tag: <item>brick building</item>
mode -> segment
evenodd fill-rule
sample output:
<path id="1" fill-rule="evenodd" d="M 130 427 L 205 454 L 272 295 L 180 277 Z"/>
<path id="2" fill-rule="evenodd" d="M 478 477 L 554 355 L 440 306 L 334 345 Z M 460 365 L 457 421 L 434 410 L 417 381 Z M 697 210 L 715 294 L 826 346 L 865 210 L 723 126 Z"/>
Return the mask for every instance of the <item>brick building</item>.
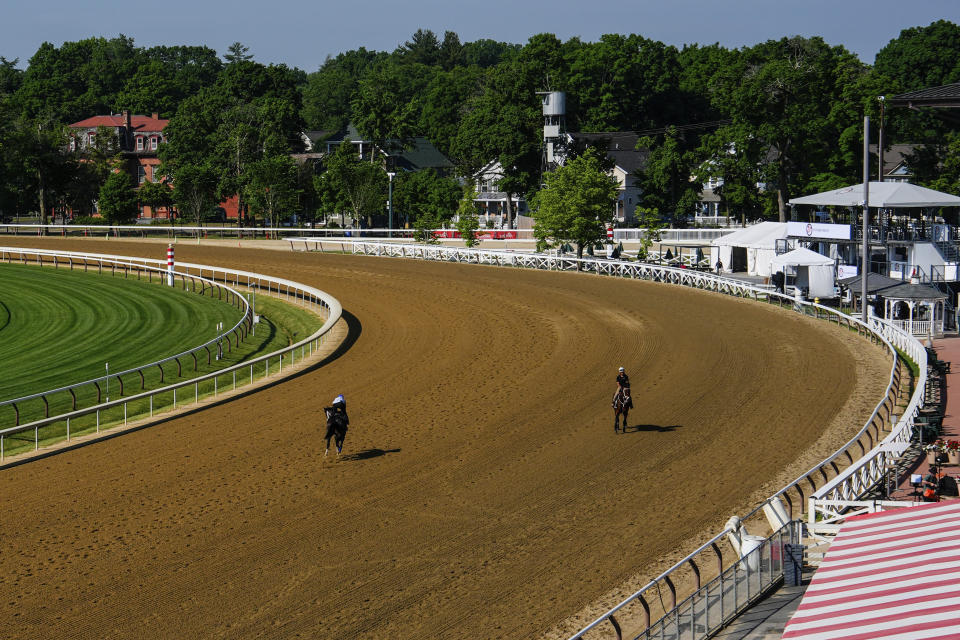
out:
<path id="1" fill-rule="evenodd" d="M 159 165 L 158 148 L 164 141 L 163 131 L 169 120 L 160 118 L 156 112 L 148 116 L 130 114 L 127 110 L 119 114 L 103 115 L 94 116 L 68 126 L 75 132 L 71 142 L 71 148 L 93 146 L 99 128 L 104 127 L 115 133 L 126 170 L 136 178 L 138 186 L 147 181 L 157 181 L 159 177 L 156 172 Z M 170 213 L 167 207 L 161 207 L 156 211 L 152 211 L 150 207 L 141 207 L 140 218 L 169 218 Z"/>

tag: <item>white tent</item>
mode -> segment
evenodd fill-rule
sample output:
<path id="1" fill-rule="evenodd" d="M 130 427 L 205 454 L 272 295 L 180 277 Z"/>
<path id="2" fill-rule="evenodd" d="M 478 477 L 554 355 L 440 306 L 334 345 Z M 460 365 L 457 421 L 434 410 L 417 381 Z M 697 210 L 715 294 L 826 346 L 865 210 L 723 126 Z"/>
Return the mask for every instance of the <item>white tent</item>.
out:
<path id="1" fill-rule="evenodd" d="M 960 197 L 903 182 L 869 182 L 869 206 L 876 208 L 906 208 L 929 207 L 960 206 Z M 842 206 L 863 206 L 864 200 L 863 182 L 854 185 L 812 195 L 791 199 L 788 204 L 795 205 Z"/>
<path id="2" fill-rule="evenodd" d="M 771 261 L 771 271 L 785 271 L 789 268 L 793 268 L 795 275 L 794 285 L 798 288 L 807 288 L 809 297 L 832 297 L 834 293 L 834 284 L 835 264 L 834 260 L 805 248 L 798 248 L 775 257 Z"/>
<path id="3" fill-rule="evenodd" d="M 769 222 L 762 222 L 716 239 L 711 243 L 718 248 L 719 258 L 727 270 L 733 270 L 736 264 L 743 261 L 742 255 L 744 251 L 746 255 L 745 268 L 750 275 L 763 276 L 771 276 L 770 261 L 776 254 L 775 247 L 776 239 L 783 239 L 787 237 L 787 223 Z M 734 250 L 737 251 L 738 259 L 734 260 Z"/>

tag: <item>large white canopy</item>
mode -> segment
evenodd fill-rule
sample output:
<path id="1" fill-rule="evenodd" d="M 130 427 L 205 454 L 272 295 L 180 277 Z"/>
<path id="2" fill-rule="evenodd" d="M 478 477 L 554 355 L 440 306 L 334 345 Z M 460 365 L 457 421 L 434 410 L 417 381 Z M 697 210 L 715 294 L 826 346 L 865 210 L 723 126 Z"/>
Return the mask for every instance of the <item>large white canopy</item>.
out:
<path id="1" fill-rule="evenodd" d="M 716 246 L 734 246 L 758 249 L 775 249 L 775 239 L 787 238 L 787 223 L 771 222 L 762 222 L 720 237 L 711 242 Z"/>
<path id="2" fill-rule="evenodd" d="M 733 251 L 735 247 L 745 249 L 747 271 L 750 275 L 761 276 L 767 276 L 771 275 L 769 260 L 775 256 L 776 240 L 787 238 L 787 224 L 775 222 L 762 222 L 716 239 L 711 243 L 717 247 L 718 257 L 727 268 L 733 268 Z"/>
<path id="3" fill-rule="evenodd" d="M 960 197 L 911 184 L 902 182 L 869 182 L 869 206 L 881 208 L 902 208 L 960 206 Z M 812 195 L 791 199 L 788 203 L 793 205 L 802 204 L 824 206 L 863 206 L 864 200 L 863 183 Z"/>

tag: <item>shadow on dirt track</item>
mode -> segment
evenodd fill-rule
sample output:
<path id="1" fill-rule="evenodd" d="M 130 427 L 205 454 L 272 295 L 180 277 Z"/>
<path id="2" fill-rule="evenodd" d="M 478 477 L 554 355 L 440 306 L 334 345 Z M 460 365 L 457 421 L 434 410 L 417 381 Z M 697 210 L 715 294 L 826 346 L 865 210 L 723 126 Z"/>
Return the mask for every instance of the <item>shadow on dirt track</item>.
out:
<path id="1" fill-rule="evenodd" d="M 631 425 L 623 428 L 621 433 L 653 432 L 657 432 L 661 433 L 674 431 L 682 427 L 682 425 L 672 425 L 666 426 L 650 424 L 639 424 L 637 425 Z"/>

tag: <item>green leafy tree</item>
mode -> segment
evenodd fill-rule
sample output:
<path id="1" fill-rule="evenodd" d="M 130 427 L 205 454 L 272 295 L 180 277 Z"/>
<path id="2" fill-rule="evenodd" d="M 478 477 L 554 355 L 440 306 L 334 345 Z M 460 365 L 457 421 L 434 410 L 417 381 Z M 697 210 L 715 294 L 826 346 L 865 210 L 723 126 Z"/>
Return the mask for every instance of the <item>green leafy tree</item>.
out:
<path id="1" fill-rule="evenodd" d="M 175 217 L 171 208 L 173 201 L 173 192 L 170 186 L 164 182 L 160 181 L 146 181 L 137 188 L 137 194 L 138 200 L 141 205 L 150 207 L 156 216 L 157 209 L 167 206 L 169 214 L 169 218 L 172 226 Z"/>
<path id="2" fill-rule="evenodd" d="M 638 148 L 649 148 L 650 152 L 645 166 L 638 173 L 644 205 L 662 212 L 668 212 L 676 225 L 693 213 L 699 200 L 700 185 L 690 181 L 696 162 L 696 157 L 692 150 L 686 148 L 685 141 L 672 126 L 661 136 L 640 138 L 637 144 Z"/>
<path id="3" fill-rule="evenodd" d="M 406 220 L 417 220 L 425 216 L 431 220 L 432 229 L 452 219 L 462 194 L 462 189 L 455 179 L 443 176 L 429 170 L 425 170 L 412 173 L 400 172 L 395 179 L 394 198 L 394 209 L 404 216 Z"/>
<path id="4" fill-rule="evenodd" d="M 854 56 L 841 47 L 830 47 L 820 38 L 795 37 L 762 43 L 741 52 L 735 64 L 719 71 L 712 83 L 714 105 L 728 114 L 733 122 L 718 129 L 718 135 L 734 140 L 756 139 L 757 155 L 750 160 L 765 169 L 765 183 L 772 186 L 780 221 L 785 221 L 787 203 L 794 192 L 805 190 L 810 177 L 829 169 L 834 157 L 835 145 L 830 142 L 839 138 L 838 122 L 831 116 L 832 106 L 842 95 L 837 71 L 843 64 L 858 64 Z"/>
<path id="5" fill-rule="evenodd" d="M 429 83 L 433 71 L 421 64 L 403 64 L 390 59 L 368 71 L 360 82 L 351 104 L 353 119 L 358 131 L 364 138 L 373 142 L 374 147 L 370 155 L 370 162 L 377 161 L 376 149 L 384 149 L 390 140 L 402 146 L 415 134 L 415 127 L 421 107 L 421 96 Z"/>
<path id="6" fill-rule="evenodd" d="M 372 65 L 385 58 L 386 54 L 369 51 L 362 47 L 361 48 L 342 53 L 334 58 L 328 58 L 317 72 L 310 74 L 301 86 L 303 110 L 302 115 L 308 129 L 336 131 L 345 127 L 353 118 L 351 105 L 360 80 Z"/>
<path id="7" fill-rule="evenodd" d="M 366 220 L 368 228 L 373 225 L 374 216 L 383 216 L 383 206 L 387 198 L 387 176 L 381 167 L 359 159 L 352 144 L 344 141 L 326 160 L 323 172 L 315 179 L 316 191 L 321 201 L 321 210 L 327 215 L 348 213 L 355 221 Z"/>
<path id="8" fill-rule="evenodd" d="M 136 220 L 138 212 L 138 202 L 136 193 L 133 187 L 133 179 L 123 171 L 118 171 L 111 174 L 100 189 L 98 203 L 98 207 L 101 214 L 111 225 L 120 225 L 129 224 Z"/>
<path id="9" fill-rule="evenodd" d="M 141 50 L 135 47 L 132 39 L 121 35 L 114 39 L 91 38 L 75 42 L 66 42 L 58 48 L 46 41 L 31 58 L 17 93 L 17 101 L 26 116 L 47 118 L 62 123 L 70 123 L 94 114 L 107 113 L 117 102 L 117 97 L 142 60 Z"/>
<path id="10" fill-rule="evenodd" d="M 585 248 L 603 241 L 606 236 L 606 224 L 612 223 L 618 188 L 617 182 L 604 171 L 600 152 L 590 148 L 582 155 L 570 160 L 564 165 L 544 176 L 545 187 L 537 192 L 532 200 L 532 213 L 534 220 L 534 234 L 541 247 L 553 244 L 576 243 L 578 257 L 582 257 Z"/>
<path id="11" fill-rule="evenodd" d="M 647 260 L 649 256 L 649 250 L 653 243 L 661 240 L 662 232 L 666 225 L 659 213 L 656 209 L 644 207 L 637 207 L 635 214 L 637 218 L 638 226 L 646 230 L 640 240 L 640 246 L 637 257 L 642 261 Z"/>
<path id="12" fill-rule="evenodd" d="M 296 211 L 300 192 L 297 186 L 297 168 L 295 162 L 287 155 L 275 155 L 266 157 L 253 163 L 248 170 L 249 176 L 245 186 L 246 198 L 255 214 L 259 213 L 269 227 L 275 227 L 283 217 Z"/>
<path id="13" fill-rule="evenodd" d="M 418 29 L 413 35 L 411 40 L 406 41 L 399 51 L 405 60 L 415 63 L 431 66 L 437 64 L 440 58 L 440 42 L 435 33 L 431 30 Z"/>
<path id="14" fill-rule="evenodd" d="M 224 55 L 224 59 L 230 64 L 248 61 L 252 60 L 253 55 L 248 53 L 250 48 L 237 41 L 231 44 L 228 48 L 228 52 Z"/>
<path id="15" fill-rule="evenodd" d="M 506 60 L 490 71 L 483 90 L 468 101 L 456 137 L 451 146 L 452 155 L 462 175 L 473 175 L 489 162 L 497 160 L 502 168 L 503 176 L 499 181 L 499 188 L 507 194 L 507 209 L 508 225 L 513 221 L 515 197 L 531 191 L 539 181 L 540 174 L 542 118 L 540 104 L 534 93 L 544 87 L 538 82 L 550 75 L 543 64 L 534 65 L 528 56 L 522 59 L 518 56 Z M 549 51 L 560 44 L 540 37 L 536 49 Z M 560 56 L 557 51 L 549 58 L 555 59 Z"/>
<path id="16" fill-rule="evenodd" d="M 161 62 L 155 60 L 146 63 L 138 68 L 136 72 L 128 79 L 115 99 L 115 106 L 122 109 L 126 109 L 134 113 L 146 113 L 158 112 L 168 116 L 174 113 L 178 103 L 183 97 L 180 93 L 175 75 L 174 70 Z"/>
<path id="17" fill-rule="evenodd" d="M 699 185 L 706 184 L 710 178 L 722 178 L 722 184 L 714 188 L 714 193 L 720 197 L 722 210 L 727 217 L 735 217 L 745 224 L 747 219 L 754 219 L 763 216 L 763 197 L 758 186 L 766 180 L 764 166 L 756 160 L 762 155 L 763 145 L 753 136 L 730 138 L 737 130 L 728 127 L 702 137 L 698 153 L 703 162 L 693 170 Z"/>
<path id="18" fill-rule="evenodd" d="M 50 211 L 56 201 L 64 198 L 69 189 L 71 178 L 77 168 L 76 157 L 68 151 L 68 138 L 64 127 L 56 122 L 20 118 L 14 121 L 10 134 L 4 142 L 4 147 L 7 151 L 7 167 L 16 184 L 14 188 L 18 194 L 21 207 L 38 211 L 42 224 L 48 224 Z"/>
<path id="19" fill-rule="evenodd" d="M 576 130 L 600 132 L 654 127 L 665 121 L 670 121 L 675 105 L 683 104 L 678 98 L 680 71 L 675 48 L 635 35 L 607 34 L 594 43 L 567 43 L 564 47 L 569 64 L 569 77 L 563 85 L 569 93 L 571 113 L 567 123 Z"/>
<path id="20" fill-rule="evenodd" d="M 178 166 L 173 174 L 173 200 L 179 212 L 193 224 L 199 226 L 218 203 L 216 196 L 218 181 L 216 169 L 208 163 L 186 163 Z"/>
<path id="21" fill-rule="evenodd" d="M 463 196 L 460 201 L 457 211 L 457 220 L 456 227 L 467 248 L 471 248 L 479 244 L 479 240 L 477 237 L 477 232 L 479 228 L 479 218 L 477 208 L 475 201 L 478 195 L 474 185 L 471 183 L 466 185 L 463 190 Z"/>

